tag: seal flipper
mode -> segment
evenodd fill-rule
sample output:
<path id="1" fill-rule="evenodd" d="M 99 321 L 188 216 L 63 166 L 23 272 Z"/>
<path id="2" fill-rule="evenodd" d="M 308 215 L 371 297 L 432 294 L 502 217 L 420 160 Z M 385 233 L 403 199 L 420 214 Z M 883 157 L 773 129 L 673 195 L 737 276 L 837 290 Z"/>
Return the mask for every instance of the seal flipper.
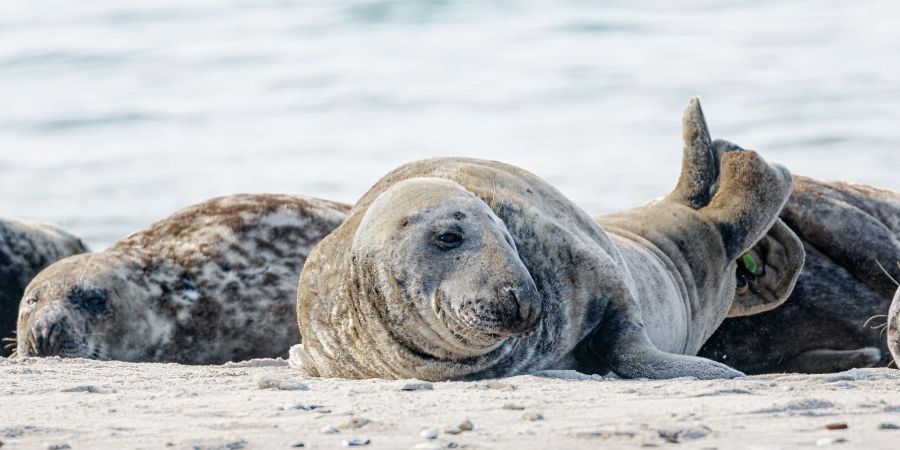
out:
<path id="1" fill-rule="evenodd" d="M 754 151 L 735 149 L 720 154 L 721 170 L 718 188 L 709 204 L 700 211 L 720 227 L 727 259 L 735 259 L 748 250 L 771 229 L 792 191 L 792 180 L 790 172 L 782 166 L 768 163 Z"/>
<path id="2" fill-rule="evenodd" d="M 673 354 L 658 350 L 652 343 L 642 327 L 629 327 L 616 333 L 610 333 L 616 337 L 608 351 L 609 358 L 608 365 L 609 369 L 621 377 L 632 378 L 667 379 L 682 377 L 694 377 L 700 379 L 711 379 L 734 378 L 744 376 L 744 374 L 720 363 L 701 357 Z"/>
<path id="3" fill-rule="evenodd" d="M 847 350 L 817 349 L 805 351 L 782 365 L 783 370 L 787 372 L 806 373 L 827 373 L 840 372 L 856 368 L 872 367 L 881 360 L 881 351 L 873 347 L 865 347 L 857 349 Z"/>
<path id="4" fill-rule="evenodd" d="M 731 308 L 728 313 L 729 318 L 755 314 L 767 311 L 779 306 L 787 300 L 793 290 L 805 262 L 805 252 L 801 239 L 779 218 L 764 237 L 747 252 L 752 260 L 758 262 L 760 268 L 755 273 L 740 265 L 738 270 L 738 288 Z"/>
<path id="5" fill-rule="evenodd" d="M 682 122 L 683 140 L 683 154 L 681 172 L 678 182 L 673 192 L 669 194 L 668 199 L 672 201 L 685 204 L 694 209 L 700 209 L 708 204 L 715 188 L 715 184 L 719 175 L 719 167 L 718 154 L 711 139 L 698 97 L 692 97 L 683 114 Z"/>

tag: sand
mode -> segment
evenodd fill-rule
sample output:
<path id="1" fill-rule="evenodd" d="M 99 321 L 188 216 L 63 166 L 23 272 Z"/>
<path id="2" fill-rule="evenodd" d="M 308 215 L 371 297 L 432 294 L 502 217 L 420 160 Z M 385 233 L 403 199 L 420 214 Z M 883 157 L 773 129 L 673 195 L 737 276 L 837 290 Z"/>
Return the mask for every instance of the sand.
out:
<path id="1" fill-rule="evenodd" d="M 238 449 L 339 448 L 345 440 L 358 439 L 369 444 L 358 448 L 574 449 L 660 447 L 683 448 L 900 448 L 900 428 L 900 415 L 900 371 L 888 369 L 862 369 L 831 375 L 767 375 L 734 380 L 707 381 L 682 379 L 664 381 L 630 380 L 586 376 L 570 371 L 554 371 L 490 381 L 425 383 L 377 380 L 353 381 L 302 377 L 283 360 L 259 360 L 215 366 L 105 362 L 75 359 L 0 360 L 0 438 L 3 450 L 22 448 L 183 448 Z M 450 434 L 445 429 L 456 427 L 469 419 L 473 430 Z M 847 425 L 845 429 L 827 430 L 829 424 Z M 419 434 L 428 429 L 437 439 L 429 439 Z M 328 426 L 336 428 L 338 433 L 323 433 Z"/>

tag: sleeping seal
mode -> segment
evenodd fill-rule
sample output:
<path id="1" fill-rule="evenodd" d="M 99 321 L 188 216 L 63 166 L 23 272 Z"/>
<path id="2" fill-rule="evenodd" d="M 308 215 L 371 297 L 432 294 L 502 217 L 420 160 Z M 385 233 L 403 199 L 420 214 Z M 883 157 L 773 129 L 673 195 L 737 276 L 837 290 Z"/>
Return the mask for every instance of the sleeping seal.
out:
<path id="1" fill-rule="evenodd" d="M 686 376 L 705 378 L 733 377 L 741 374 L 717 362 L 692 356 L 718 325 L 734 306 L 737 258 L 768 232 L 792 189 L 787 169 L 768 164 L 753 151 L 715 152 L 697 99 L 692 99 L 684 115 L 684 160 L 680 181 L 672 195 L 635 209 L 594 220 L 546 182 L 527 171 L 498 162 L 459 158 L 429 159 L 405 165 L 384 176 L 356 203 L 346 221 L 312 250 L 301 277 L 297 308 L 303 348 L 291 357 L 301 361 L 301 370 L 311 376 L 357 378 L 475 379 L 510 375 L 547 368 L 571 368 L 594 373 L 612 371 L 623 377 L 668 378 Z"/>
<path id="2" fill-rule="evenodd" d="M 79 238 L 56 226 L 44 223 L 0 218 L 0 339 L 14 341 L 11 337 L 15 331 L 18 305 L 26 286 L 37 273 L 55 261 L 69 256 L 87 251 L 86 246 Z M 0 348 L 0 356 L 7 356 L 8 352 L 6 348 Z"/>
<path id="3" fill-rule="evenodd" d="M 195 364 L 212 364 L 252 358 L 286 356 L 290 346 L 300 340 L 293 311 L 299 274 L 310 248 L 344 219 L 349 206 L 311 198 L 266 194 L 225 196 L 194 205 L 119 241 L 103 252 L 74 256 L 55 263 L 39 274 L 26 289 L 19 311 L 18 352 L 21 356 L 58 356 L 133 361 L 156 361 Z"/>
<path id="4" fill-rule="evenodd" d="M 897 287 L 891 279 L 900 279 L 900 194 L 866 185 L 834 181 L 823 181 L 795 175 L 793 192 L 780 217 L 802 240 L 806 255 L 806 261 L 791 297 L 779 308 L 762 314 L 726 320 L 700 352 L 702 356 L 726 363 L 748 373 L 784 372 L 823 373 L 887 364 L 891 360 L 881 328 L 869 326 L 873 321 L 880 322 L 888 310 Z M 760 269 L 758 275 L 746 274 L 751 283 L 776 282 L 782 274 Z"/>

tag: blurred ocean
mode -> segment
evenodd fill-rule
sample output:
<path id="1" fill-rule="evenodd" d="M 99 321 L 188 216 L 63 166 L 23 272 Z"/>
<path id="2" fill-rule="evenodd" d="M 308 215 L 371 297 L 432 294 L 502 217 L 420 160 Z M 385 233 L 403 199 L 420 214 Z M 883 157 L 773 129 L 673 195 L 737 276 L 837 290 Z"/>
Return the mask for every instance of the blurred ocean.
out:
<path id="1" fill-rule="evenodd" d="M 462 155 L 510 161 L 543 176 L 592 214 L 630 207 L 666 193 L 674 184 L 680 162 L 680 113 L 690 95 L 700 94 L 713 135 L 762 151 L 767 159 L 785 164 L 796 173 L 864 182 L 900 190 L 900 4 L 897 0 L 735 1 L 635 1 L 245 0 L 68 1 L 0 2 L 0 215 L 50 220 L 71 227 L 97 249 L 182 207 L 212 196 L 240 192 L 297 192 L 351 203 L 384 173 L 406 161 L 440 155 Z"/>

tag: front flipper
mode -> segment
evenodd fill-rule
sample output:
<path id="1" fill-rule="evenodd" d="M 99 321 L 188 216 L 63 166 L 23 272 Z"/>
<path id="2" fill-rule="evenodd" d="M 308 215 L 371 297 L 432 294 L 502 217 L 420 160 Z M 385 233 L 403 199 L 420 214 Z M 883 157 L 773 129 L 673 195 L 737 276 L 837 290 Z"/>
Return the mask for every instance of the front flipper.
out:
<path id="1" fill-rule="evenodd" d="M 608 345 L 608 351 L 604 352 L 608 357 L 606 367 L 621 377 L 630 378 L 668 379 L 683 377 L 694 377 L 698 379 L 711 379 L 734 378 L 744 376 L 744 374 L 725 365 L 705 358 L 667 353 L 657 349 L 650 340 L 642 326 L 629 325 L 612 333 L 601 331 L 594 337 L 600 340 L 598 348 Z"/>
<path id="2" fill-rule="evenodd" d="M 881 353 L 877 348 L 871 347 L 858 348 L 860 349 L 844 350 L 817 349 L 804 352 L 782 365 L 782 370 L 787 372 L 806 373 L 827 373 L 840 372 L 856 368 L 872 367 L 881 360 Z"/>

